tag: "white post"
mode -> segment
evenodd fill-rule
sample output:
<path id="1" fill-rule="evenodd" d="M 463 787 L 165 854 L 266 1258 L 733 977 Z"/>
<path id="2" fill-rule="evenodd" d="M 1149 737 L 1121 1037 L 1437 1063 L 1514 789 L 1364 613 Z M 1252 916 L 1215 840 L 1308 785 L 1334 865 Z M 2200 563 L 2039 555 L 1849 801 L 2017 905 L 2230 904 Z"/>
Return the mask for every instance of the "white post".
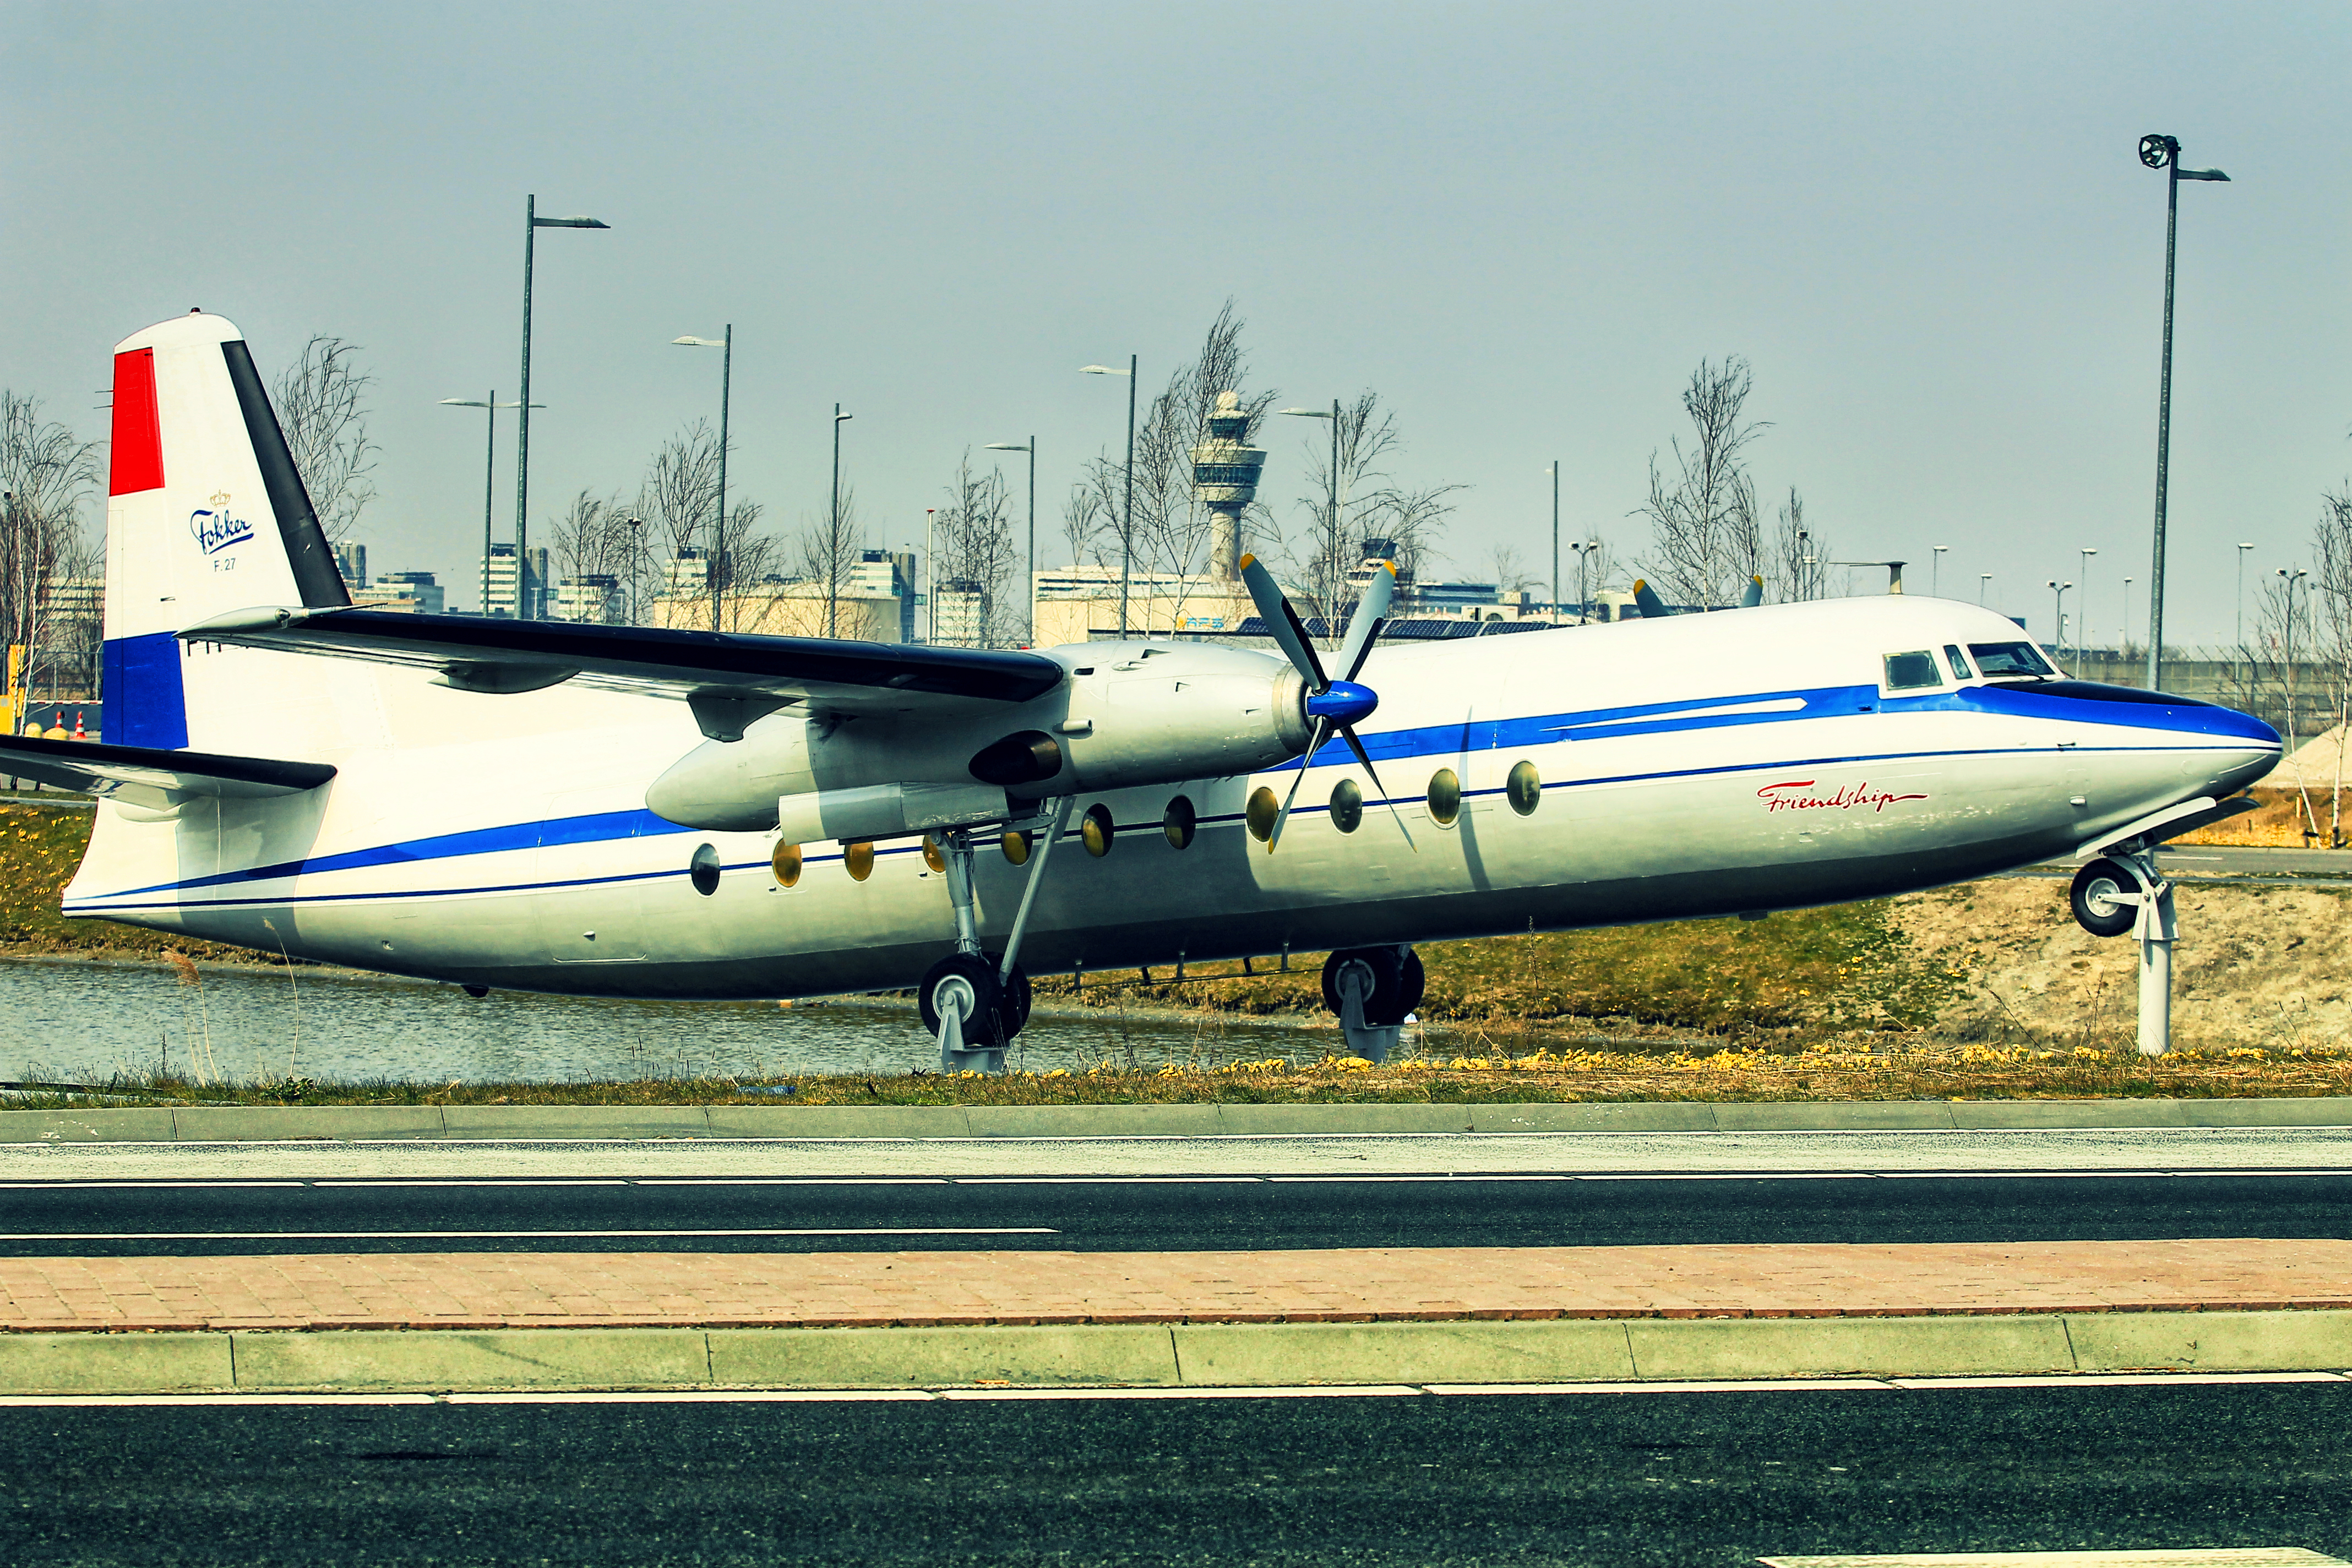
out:
<path id="1" fill-rule="evenodd" d="M 2168 1052 L 2173 950 L 2178 932 L 2173 886 L 2158 874 L 2151 853 L 2130 856 L 2126 862 L 2142 881 L 2134 934 L 2139 947 L 2137 1051 L 2144 1057 L 2159 1057 Z"/>

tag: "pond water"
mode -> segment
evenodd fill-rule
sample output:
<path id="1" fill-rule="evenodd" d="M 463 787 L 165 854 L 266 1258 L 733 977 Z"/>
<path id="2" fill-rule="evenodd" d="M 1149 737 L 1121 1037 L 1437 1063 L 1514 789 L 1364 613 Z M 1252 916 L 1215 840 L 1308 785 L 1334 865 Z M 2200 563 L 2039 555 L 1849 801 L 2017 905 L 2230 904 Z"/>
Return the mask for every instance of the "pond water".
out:
<path id="1" fill-rule="evenodd" d="M 205 967 L 198 984 L 185 984 L 163 963 L 0 960 L 0 1079 L 90 1081 L 121 1071 L 205 1069 L 236 1081 L 299 1076 L 339 1081 L 386 1079 L 429 1082 L 601 1080 L 703 1075 L 758 1076 L 793 1073 L 897 1073 L 937 1068 L 937 1047 L 922 1031 L 911 1002 L 865 998 L 796 1004 L 633 1002 L 495 992 L 478 1001 L 453 985 L 336 972 Z M 1283 1056 L 1309 1061 L 1337 1041 L 1328 1030 L 1303 1034 L 1295 1026 L 1102 1012 L 1034 1014 L 1008 1065 L 1040 1071 L 1110 1060 L 1144 1067 Z"/>

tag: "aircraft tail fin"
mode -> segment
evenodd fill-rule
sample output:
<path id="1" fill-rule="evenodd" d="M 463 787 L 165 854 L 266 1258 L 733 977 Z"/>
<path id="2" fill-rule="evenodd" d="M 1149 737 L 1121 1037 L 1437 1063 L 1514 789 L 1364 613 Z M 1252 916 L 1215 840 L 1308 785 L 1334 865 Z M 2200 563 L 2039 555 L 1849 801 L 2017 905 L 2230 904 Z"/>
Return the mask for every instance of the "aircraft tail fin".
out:
<path id="1" fill-rule="evenodd" d="M 192 744 L 192 710 L 196 730 L 235 728 L 235 680 L 247 679 L 247 700 L 269 695 L 249 688 L 254 666 L 206 668 L 173 634 L 216 616 L 255 605 L 344 606 L 351 600 L 249 352 L 236 326 L 222 317 L 197 312 L 163 321 L 123 341 L 115 350 L 103 641 L 104 741 L 119 744 L 175 750 Z"/>

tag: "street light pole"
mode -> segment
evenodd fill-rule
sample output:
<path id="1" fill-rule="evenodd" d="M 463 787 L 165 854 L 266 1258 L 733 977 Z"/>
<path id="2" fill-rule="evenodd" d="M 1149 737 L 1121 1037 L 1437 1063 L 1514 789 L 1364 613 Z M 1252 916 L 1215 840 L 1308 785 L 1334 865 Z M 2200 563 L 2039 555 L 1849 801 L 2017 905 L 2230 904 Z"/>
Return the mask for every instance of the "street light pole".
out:
<path id="1" fill-rule="evenodd" d="M 2129 659 L 2130 591 L 2134 581 L 2126 576 L 2124 580 L 2125 599 L 2124 604 L 2124 625 L 2119 654 L 2122 660 L 2127 663 Z"/>
<path id="2" fill-rule="evenodd" d="M 2075 585 L 2070 582 L 2063 584 L 2056 580 L 2050 580 L 2046 584 L 2053 591 L 2054 604 L 2054 618 L 2053 648 L 2060 657 L 2063 657 L 2064 626 L 2063 606 L 2063 594 Z"/>
<path id="3" fill-rule="evenodd" d="M 2242 605 L 2246 552 L 2254 547 L 2252 542 L 2239 542 L 2235 547 L 2238 552 L 2237 594 L 2233 636 L 2233 664 L 2243 647 L 2242 624 Z"/>
<path id="4" fill-rule="evenodd" d="M 2081 548 L 2079 552 L 2083 559 L 2082 574 L 2082 592 L 2084 596 L 2078 603 L 2076 649 L 2078 662 L 2084 658 L 2090 637 L 2087 617 L 2089 600 L 2088 573 L 2090 561 L 2098 552 L 2095 548 Z"/>
<path id="5" fill-rule="evenodd" d="M 1131 568 L 1133 470 L 1136 414 L 1138 356 L 1131 353 L 1129 366 L 1123 372 L 1115 367 L 1094 364 L 1082 367 L 1082 374 L 1125 375 L 1129 379 L 1129 399 L 1126 453 L 1123 515 L 1121 528 L 1121 565 L 1119 635 L 1123 639 L 1128 634 Z"/>
<path id="6" fill-rule="evenodd" d="M 1931 597 L 1939 596 L 1939 578 L 1940 556 L 1948 551 L 1948 545 L 1939 545 L 1931 546 Z"/>
<path id="7" fill-rule="evenodd" d="M 1989 573 L 1980 574 L 1979 605 L 1985 605 L 1990 582 L 1993 574 Z"/>
<path id="8" fill-rule="evenodd" d="M 1024 443 L 991 443 L 986 449 L 1017 451 L 1028 453 L 1027 537 L 1026 552 L 1028 618 L 1027 641 L 1033 647 L 1036 641 L 1035 619 L 1036 599 L 1035 520 L 1036 439 L 1034 435 Z"/>
<path id="9" fill-rule="evenodd" d="M 836 403 L 833 416 L 833 461 L 831 510 L 827 543 L 829 551 L 826 619 L 826 637 L 837 637 L 837 612 L 840 588 L 841 524 L 839 489 L 841 428 L 843 422 L 855 416 L 843 412 L 840 403 Z"/>
<path id="10" fill-rule="evenodd" d="M 719 463 L 717 515 L 710 545 L 711 630 L 721 630 L 721 604 L 725 583 L 720 563 L 724 549 L 730 440 L 729 421 L 731 388 L 731 323 L 727 323 L 722 340 L 712 340 L 688 335 L 671 340 L 678 346 L 719 347 L 723 350 L 721 422 Z"/>
<path id="11" fill-rule="evenodd" d="M 1327 637 L 1336 647 L 1338 606 L 1342 592 L 1343 572 L 1339 559 L 1339 453 L 1341 405 L 1336 397 L 1330 410 L 1293 408 L 1279 411 L 1283 416 L 1330 420 L 1330 457 L 1327 478 L 1328 504 L 1325 554 L 1331 577 L 1328 600 L 1321 607 Z"/>
<path id="12" fill-rule="evenodd" d="M 535 195 L 527 195 L 525 268 L 523 284 L 523 319 L 521 346 L 521 387 L 520 395 L 515 540 L 518 577 L 518 619 L 531 619 L 528 542 L 528 457 L 530 423 L 533 267 L 536 232 L 541 227 L 608 229 L 610 226 L 595 218 L 577 215 L 558 218 L 539 218 L 535 211 Z"/>
<path id="13" fill-rule="evenodd" d="M 2287 695 L 2287 751 L 2290 754 L 2297 748 L 2298 735 L 2296 721 L 2297 692 L 2297 674 L 2294 658 L 2294 596 L 2296 584 L 2308 574 L 2306 570 L 2283 568 L 2277 572 L 2284 585 L 2284 683 Z"/>
<path id="14" fill-rule="evenodd" d="M 936 509 L 926 509 L 925 574 L 927 585 L 925 641 L 927 646 L 936 646 L 937 597 L 938 579 L 934 552 L 934 536 Z"/>
<path id="15" fill-rule="evenodd" d="M 1552 571 L 1550 613 L 1556 623 L 1559 614 L 1560 580 L 1559 557 L 1559 462 L 1556 459 L 1550 465 L 1552 496 L 1551 539 Z M 1580 585 L 1581 597 L 1581 573 L 1580 573 Z"/>
<path id="16" fill-rule="evenodd" d="M 2229 177 L 2220 170 L 2185 170 L 2179 165 L 2179 142 L 2169 134 L 2151 133 L 2141 138 L 2137 154 L 2145 166 L 2168 172 L 2168 213 L 2159 405 L 2159 422 L 2151 578 L 2150 645 L 2147 660 L 2147 688 L 2161 689 L 2169 421 L 2172 371 L 2178 188 L 2182 179 L 2227 183 Z"/>
<path id="17" fill-rule="evenodd" d="M 495 456 L 495 415 L 498 408 L 520 408 L 520 403 L 499 403 L 494 388 L 486 401 L 452 398 L 440 400 L 444 405 L 483 408 L 488 411 L 485 493 L 485 526 L 481 572 L 481 614 L 487 618 L 490 614 L 490 567 L 495 488 L 494 478 Z"/>

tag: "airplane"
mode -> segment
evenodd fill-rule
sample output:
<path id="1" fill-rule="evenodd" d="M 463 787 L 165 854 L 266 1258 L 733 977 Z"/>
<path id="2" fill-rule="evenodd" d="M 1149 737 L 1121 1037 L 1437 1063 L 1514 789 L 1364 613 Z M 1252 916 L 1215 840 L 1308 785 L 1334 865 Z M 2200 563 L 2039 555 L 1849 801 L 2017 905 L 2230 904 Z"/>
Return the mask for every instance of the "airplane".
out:
<path id="1" fill-rule="evenodd" d="M 63 910 L 309 959 L 462 985 L 614 997 L 783 998 L 913 987 L 944 1069 L 999 1071 L 1030 1010 L 1029 975 L 1328 951 L 1323 992 L 1354 1054 L 1381 1060 L 1422 992 L 1416 942 L 1788 910 L 1898 894 L 2095 851 L 2073 891 L 2076 918 L 2110 928 L 2154 882 L 2153 845 L 2228 812 L 2280 756 L 2278 734 L 2256 718 L 2183 698 L 2067 679 L 2009 619 L 1973 605 L 1902 595 L 1777 605 L 1411 647 L 1378 645 L 1393 575 L 1378 571 L 1328 666 L 1261 563 L 1244 574 L 1281 652 L 1139 637 L 1034 650 L 969 649 L 353 609 L 241 333 L 222 316 L 192 312 L 135 333 L 115 349 L 100 742 L 0 738 L 0 770 L 98 795 L 95 827 Z"/>

